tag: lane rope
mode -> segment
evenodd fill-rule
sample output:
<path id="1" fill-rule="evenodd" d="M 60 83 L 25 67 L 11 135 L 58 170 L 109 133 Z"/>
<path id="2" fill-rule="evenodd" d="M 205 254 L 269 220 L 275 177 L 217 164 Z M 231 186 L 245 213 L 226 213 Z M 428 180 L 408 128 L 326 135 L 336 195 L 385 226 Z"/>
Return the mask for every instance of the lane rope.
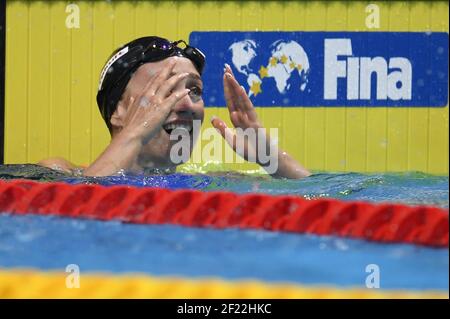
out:
<path id="1" fill-rule="evenodd" d="M 274 299 L 309 298 L 348 299 L 375 298 L 382 299 L 415 298 L 448 299 L 448 291 L 430 290 L 419 291 L 370 289 L 357 287 L 341 288 L 329 286 L 312 286 L 282 283 L 269 283 L 252 280 L 227 281 L 216 278 L 190 279 L 178 277 L 158 277 L 138 274 L 115 275 L 96 273 L 81 273 L 79 283 L 79 288 L 68 288 L 66 284 L 68 279 L 68 274 L 54 271 L 44 272 L 25 269 L 18 269 L 10 271 L 0 268 L 0 298 L 122 298 L 148 298 L 205 299 L 209 298 L 220 299 L 260 299 L 265 298 Z"/>
<path id="2" fill-rule="evenodd" d="M 0 211 L 19 215 L 26 214 L 52 215 L 103 220 L 120 220 L 124 222 L 142 224 L 172 224 L 195 227 L 261 229 L 273 231 L 321 235 L 329 235 L 388 243 L 406 243 L 436 247 L 448 247 L 449 229 L 448 210 L 437 207 L 425 206 L 411 206 L 389 203 L 376 204 L 364 202 L 350 202 L 333 199 L 323 199 L 307 200 L 297 196 L 276 196 L 264 194 L 239 194 L 221 191 L 207 192 L 192 190 L 173 190 L 157 188 L 141 188 L 128 186 L 74 185 L 59 183 L 44 183 L 27 180 L 0 181 Z"/>

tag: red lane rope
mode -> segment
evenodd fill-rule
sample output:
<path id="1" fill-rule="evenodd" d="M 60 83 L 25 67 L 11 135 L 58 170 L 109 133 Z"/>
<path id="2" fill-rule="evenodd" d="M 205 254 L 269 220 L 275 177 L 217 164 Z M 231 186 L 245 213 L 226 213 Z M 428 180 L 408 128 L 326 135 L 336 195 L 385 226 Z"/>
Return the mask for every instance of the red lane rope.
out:
<path id="1" fill-rule="evenodd" d="M 143 224 L 162 224 L 167 223 L 187 226 L 221 228 L 234 227 L 322 235 L 330 235 L 382 242 L 408 243 L 438 247 L 448 247 L 449 233 L 448 211 L 437 207 L 421 206 L 415 207 L 396 204 L 373 204 L 365 202 L 346 202 L 333 199 L 306 200 L 297 196 L 275 196 L 263 194 L 247 194 L 241 195 L 228 192 L 204 192 L 193 190 L 173 190 L 154 188 L 140 188 L 127 186 L 73 185 L 61 183 L 41 183 L 28 180 L 0 181 L 0 212 L 19 214 L 59 215 L 80 218 L 89 218 L 103 220 L 121 220 L 125 222 Z"/>

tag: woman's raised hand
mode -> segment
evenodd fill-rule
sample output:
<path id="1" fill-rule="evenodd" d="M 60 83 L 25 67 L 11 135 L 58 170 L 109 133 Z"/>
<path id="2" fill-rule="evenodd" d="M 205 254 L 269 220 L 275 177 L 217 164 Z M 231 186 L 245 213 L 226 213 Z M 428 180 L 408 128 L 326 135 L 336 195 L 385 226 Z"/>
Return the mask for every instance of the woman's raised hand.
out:
<path id="1" fill-rule="evenodd" d="M 168 67 L 155 74 L 145 87 L 140 96 L 129 98 L 125 117 L 122 130 L 124 135 L 125 133 L 140 139 L 144 145 L 161 129 L 170 112 L 177 102 L 186 96 L 191 91 L 188 89 L 174 90 L 178 83 L 188 76 L 188 73 L 174 74 L 172 72 L 176 62 L 176 58 L 170 62 Z"/>
<path id="2" fill-rule="evenodd" d="M 298 178 L 309 176 L 311 173 L 301 165 L 287 153 L 279 149 L 275 142 L 272 142 L 270 137 L 259 121 L 255 109 L 244 88 L 237 82 L 229 65 L 225 65 L 223 80 L 225 98 L 229 112 L 230 119 L 235 128 L 240 129 L 235 132 L 226 125 L 224 121 L 217 117 L 212 117 L 211 122 L 234 151 L 246 160 L 257 163 L 264 167 L 268 173 L 275 177 Z M 248 134 L 242 134 L 243 130 L 252 129 L 254 138 L 248 138 Z M 267 151 L 271 155 L 267 158 Z M 263 152 L 260 152 L 262 147 L 264 147 Z M 272 162 L 266 162 L 267 159 Z M 275 170 L 273 165 L 275 161 Z"/>

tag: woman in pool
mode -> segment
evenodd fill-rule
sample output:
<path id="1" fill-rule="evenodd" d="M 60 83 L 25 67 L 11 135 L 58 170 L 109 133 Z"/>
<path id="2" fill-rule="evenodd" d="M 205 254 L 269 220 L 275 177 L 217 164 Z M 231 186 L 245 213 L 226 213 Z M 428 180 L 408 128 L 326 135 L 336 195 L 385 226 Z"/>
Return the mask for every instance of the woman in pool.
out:
<path id="1" fill-rule="evenodd" d="M 85 176 L 104 176 L 116 174 L 120 170 L 135 172 L 163 171 L 174 172 L 177 166 L 171 158 L 170 152 L 177 140 L 171 139 L 170 134 L 176 129 L 185 131 L 192 142 L 189 151 L 189 156 L 196 137 L 193 128 L 195 121 L 204 122 L 204 103 L 202 99 L 202 84 L 201 75 L 205 61 L 202 53 L 197 49 L 187 45 L 183 41 L 172 42 L 158 37 L 143 37 L 130 42 L 115 51 L 105 65 L 101 74 L 97 101 L 102 115 L 111 134 L 111 141 L 102 154 L 89 166 L 82 171 Z M 245 91 L 234 78 L 231 68 L 227 65 L 224 69 L 223 81 L 225 97 L 231 121 L 236 128 L 253 129 L 257 132 L 255 147 L 240 135 L 232 132 L 220 118 L 212 117 L 211 123 L 233 149 L 246 159 L 251 159 L 264 167 L 268 163 L 262 163 L 255 150 L 257 145 L 274 146 L 269 137 L 260 132 L 262 127 L 252 104 Z M 269 173 L 275 177 L 298 178 L 309 176 L 309 172 L 286 153 L 276 148 L 274 158 L 277 162 L 276 170 Z M 64 159 L 57 158 L 40 161 L 39 165 L 71 172 L 79 168 Z M 177 46 L 183 42 L 184 48 Z"/>

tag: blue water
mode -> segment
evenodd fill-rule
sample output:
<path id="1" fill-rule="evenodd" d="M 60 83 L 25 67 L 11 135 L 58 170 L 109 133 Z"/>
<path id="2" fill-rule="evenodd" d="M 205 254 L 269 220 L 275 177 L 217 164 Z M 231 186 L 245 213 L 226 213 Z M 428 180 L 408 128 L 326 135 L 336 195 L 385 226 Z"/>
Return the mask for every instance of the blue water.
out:
<path id="1" fill-rule="evenodd" d="M 0 213 L 0 267 L 20 267 L 59 270 L 63 271 L 68 264 L 78 264 L 82 271 L 123 272 L 136 272 L 154 275 L 174 275 L 194 277 L 217 277 L 225 279 L 257 279 L 272 282 L 281 282 L 365 287 L 367 264 L 377 264 L 380 268 L 381 289 L 440 289 L 449 291 L 449 248 L 439 249 L 400 244 L 381 244 L 348 239 L 233 229 L 222 230 L 187 228 L 170 225 L 133 225 L 121 223 L 36 216 L 12 216 Z M 273 194 L 292 194 L 307 198 L 330 197 L 345 200 L 362 200 L 374 202 L 394 202 L 415 205 L 427 204 L 448 208 L 449 196 L 448 176 L 437 176 L 414 172 L 397 174 L 317 174 L 302 180 L 278 180 L 261 176 L 226 173 L 203 175 L 176 174 L 147 176 L 139 175 L 129 175 L 98 178 L 74 177 L 30 165 L 0 165 L 0 179 L 23 178 L 50 182 L 57 181 L 73 184 L 131 185 L 138 187 L 165 187 L 173 189 L 187 188 L 208 191 L 220 189 L 239 193 L 258 192 Z"/>
<path id="2" fill-rule="evenodd" d="M 343 200 L 360 200 L 374 202 L 393 202 L 411 205 L 430 205 L 448 208 L 449 198 L 449 180 L 447 176 L 437 176 L 419 173 L 387 174 L 362 174 L 354 173 L 332 174 L 316 174 L 308 178 L 299 180 L 275 179 L 271 178 L 230 174 L 226 174 L 214 176 L 204 175 L 193 175 L 177 173 L 163 176 L 153 176 L 133 175 L 96 178 L 95 182 L 104 185 L 131 185 L 139 187 L 155 186 L 176 189 L 185 188 L 198 189 L 206 191 L 215 190 L 224 190 L 239 193 L 257 192 L 275 195 L 287 194 L 298 195 L 308 199 L 327 197 L 337 198 Z M 63 181 L 76 184 L 86 182 L 86 178 L 67 178 Z"/>
<path id="3" fill-rule="evenodd" d="M 136 225 L 96 221 L 37 216 L 12 216 L 0 213 L 0 267 L 30 267 L 45 270 L 49 269 L 63 271 L 68 264 L 78 264 L 81 271 L 124 272 L 136 272 L 154 275 L 177 275 L 193 277 L 217 277 L 227 279 L 256 279 L 272 282 L 283 282 L 307 284 L 324 284 L 340 286 L 365 286 L 367 264 L 377 264 L 380 269 L 380 288 L 434 289 L 449 290 L 449 249 L 437 249 L 399 244 L 380 244 L 339 238 L 232 229 L 223 230 L 188 228 L 169 225 Z"/>
<path id="4" fill-rule="evenodd" d="M 285 194 L 299 195 L 308 199 L 323 197 L 337 198 L 343 200 L 360 200 L 374 202 L 393 202 L 414 205 L 432 205 L 445 208 L 449 208 L 449 176 L 438 176 L 417 172 L 373 174 L 345 173 L 317 173 L 310 177 L 299 180 L 275 179 L 268 177 L 254 174 L 250 175 L 222 172 L 208 175 L 179 173 L 166 175 L 126 175 L 94 178 L 90 177 L 72 176 L 35 165 L 0 165 L 0 179 L 10 179 L 23 178 L 44 181 L 60 181 L 72 184 L 84 183 L 88 184 L 117 185 L 130 185 L 138 187 L 162 187 L 174 189 L 186 188 L 206 191 L 217 190 L 225 190 L 239 193 L 258 192 L 276 195 Z"/>

